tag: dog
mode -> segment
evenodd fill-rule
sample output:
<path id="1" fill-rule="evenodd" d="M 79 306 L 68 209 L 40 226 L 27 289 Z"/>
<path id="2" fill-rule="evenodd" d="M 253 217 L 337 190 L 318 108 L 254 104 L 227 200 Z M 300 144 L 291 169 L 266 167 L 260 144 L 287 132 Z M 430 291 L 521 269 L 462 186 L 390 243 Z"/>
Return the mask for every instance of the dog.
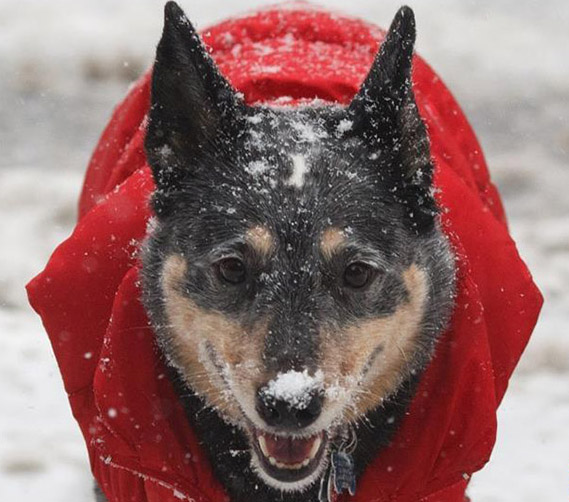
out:
<path id="1" fill-rule="evenodd" d="M 76 231 L 55 252 L 44 272 L 27 285 L 31 303 L 41 315 L 52 342 L 72 407 L 87 442 L 99 502 L 201 500 L 312 502 L 359 501 L 462 502 L 470 475 L 487 462 L 494 443 L 497 407 L 537 318 L 542 299 L 510 238 L 498 195 L 489 179 L 479 145 L 450 93 L 423 61 L 413 55 L 416 30 L 412 9 L 399 9 L 356 95 L 345 84 L 359 78 L 352 67 L 379 38 L 365 24 L 325 14 L 274 10 L 217 27 L 217 36 L 241 71 L 240 48 L 232 38 L 246 33 L 258 53 L 271 52 L 257 39 L 294 21 L 296 34 L 311 42 L 313 68 L 302 68 L 303 82 L 285 83 L 297 95 L 287 100 L 275 65 L 262 70 L 276 78 L 240 81 L 240 92 L 230 85 L 178 4 L 169 1 L 152 73 L 142 78 L 116 112 L 100 142 L 87 173 Z M 324 54 L 337 54 L 341 46 L 350 56 L 342 71 L 338 61 L 317 66 Z M 338 81 L 318 87 L 310 79 L 317 70 Z M 290 62 L 294 44 L 284 31 L 280 36 Z M 321 33 L 318 23 L 326 24 L 332 35 Z M 314 94 L 328 99 L 300 99 Z"/>
<path id="2" fill-rule="evenodd" d="M 152 203 L 158 221 L 145 246 L 143 265 L 144 302 L 164 353 L 175 370 L 190 421 L 202 440 L 216 473 L 233 500 L 282 501 L 290 502 L 316 500 L 320 480 L 330 463 L 330 455 L 350 436 L 355 477 L 359 476 L 396 429 L 441 331 L 446 328 L 453 302 L 455 269 L 453 253 L 438 221 L 432 183 L 433 167 L 426 130 L 415 103 L 410 77 L 416 29 L 412 10 L 404 6 L 398 11 L 365 82 L 349 106 L 319 105 L 293 107 L 247 106 L 216 67 L 195 30 L 177 5 L 169 2 L 152 78 L 152 98 L 145 147 L 157 187 Z M 227 451 L 247 452 L 233 458 Z"/>

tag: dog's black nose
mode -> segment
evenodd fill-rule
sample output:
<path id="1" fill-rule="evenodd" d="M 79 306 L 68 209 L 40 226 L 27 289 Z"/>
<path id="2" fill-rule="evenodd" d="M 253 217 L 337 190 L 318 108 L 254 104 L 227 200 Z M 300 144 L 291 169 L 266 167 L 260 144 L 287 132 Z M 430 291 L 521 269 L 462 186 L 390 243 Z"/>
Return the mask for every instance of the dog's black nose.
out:
<path id="1" fill-rule="evenodd" d="M 323 396 L 322 392 L 316 390 L 311 392 L 303 399 L 296 402 L 291 402 L 288 400 L 276 398 L 267 392 L 266 387 L 262 387 L 257 391 L 256 402 L 256 410 L 266 423 L 270 426 L 280 427 L 288 429 L 301 429 L 315 422 L 321 413 L 323 401 Z"/>

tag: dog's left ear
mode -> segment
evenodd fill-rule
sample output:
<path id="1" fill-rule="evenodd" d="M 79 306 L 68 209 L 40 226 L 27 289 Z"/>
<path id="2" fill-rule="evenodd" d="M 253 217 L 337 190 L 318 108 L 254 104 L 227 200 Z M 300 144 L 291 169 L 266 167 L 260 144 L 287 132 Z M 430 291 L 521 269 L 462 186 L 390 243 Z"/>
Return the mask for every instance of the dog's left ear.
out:
<path id="1" fill-rule="evenodd" d="M 196 31 L 179 6 L 171 0 L 165 5 L 163 34 L 157 49 L 152 78 L 151 101 L 145 145 L 147 158 L 152 169 L 157 188 L 154 200 L 155 209 L 159 214 L 167 209 L 168 194 L 176 191 L 181 179 L 188 179 L 196 170 L 197 160 L 201 154 L 221 150 L 220 145 L 237 126 L 239 114 L 245 105 L 237 93 L 221 74 Z"/>
<path id="2" fill-rule="evenodd" d="M 391 155 L 390 165 L 383 166 L 385 178 L 396 184 L 398 198 L 407 208 L 413 226 L 419 233 L 432 227 L 437 210 L 432 193 L 432 182 L 433 168 L 430 151 L 430 146 L 426 128 L 419 114 L 412 88 L 411 76 L 413 52 L 416 35 L 414 12 L 408 7 L 401 7 L 396 14 L 371 68 L 359 91 L 354 98 L 348 108 L 354 123 L 352 130 L 372 146 Z"/>

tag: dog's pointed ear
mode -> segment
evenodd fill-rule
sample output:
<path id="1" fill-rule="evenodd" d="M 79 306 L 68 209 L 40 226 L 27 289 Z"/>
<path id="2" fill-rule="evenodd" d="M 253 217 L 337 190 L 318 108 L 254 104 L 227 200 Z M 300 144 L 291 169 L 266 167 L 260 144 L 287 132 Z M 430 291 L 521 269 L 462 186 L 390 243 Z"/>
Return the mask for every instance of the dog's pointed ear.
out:
<path id="1" fill-rule="evenodd" d="M 386 177 L 390 177 L 398 185 L 399 197 L 408 208 L 408 212 L 416 229 L 421 230 L 431 227 L 437 211 L 432 191 L 433 167 L 427 130 L 419 114 L 412 87 L 412 68 L 413 54 L 416 32 L 414 13 L 409 7 L 404 6 L 399 9 L 395 16 L 370 70 L 359 91 L 350 104 L 348 110 L 353 120 L 353 131 L 360 136 L 373 147 L 390 154 L 392 158 Z"/>
<path id="2" fill-rule="evenodd" d="M 167 192 L 175 189 L 177 181 L 187 175 L 191 167 L 191 160 L 197 156 L 234 127 L 240 110 L 244 105 L 238 94 L 221 74 L 196 31 L 179 6 L 174 1 L 166 3 L 163 34 L 157 49 L 152 78 L 151 101 L 145 144 L 146 154 L 153 171 L 158 190 Z"/>
<path id="3" fill-rule="evenodd" d="M 390 119 L 398 112 L 411 84 L 411 72 L 413 51 L 416 35 L 415 21 L 413 11 L 408 7 L 401 7 L 396 14 L 375 58 L 371 68 L 359 91 L 353 99 L 350 105 L 350 109 L 356 117 L 359 126 L 369 126 L 370 131 L 383 123 L 387 124 Z"/>

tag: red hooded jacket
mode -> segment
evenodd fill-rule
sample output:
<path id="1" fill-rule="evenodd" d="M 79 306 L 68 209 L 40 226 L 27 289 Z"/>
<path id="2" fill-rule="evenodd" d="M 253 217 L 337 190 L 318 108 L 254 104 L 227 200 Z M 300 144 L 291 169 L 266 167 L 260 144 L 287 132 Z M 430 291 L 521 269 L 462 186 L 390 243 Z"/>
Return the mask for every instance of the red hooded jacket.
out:
<path id="1" fill-rule="evenodd" d="M 140 79 L 114 113 L 90 161 L 80 202 L 80 217 L 72 236 L 57 248 L 44 271 L 28 285 L 30 301 L 43 320 L 57 358 L 71 406 L 85 437 L 94 474 L 110 502 L 228 501 L 228 497 L 216 479 L 168 379 L 140 298 L 138 250 L 151 215 L 148 201 L 154 187 L 143 149 L 145 118 L 149 104 L 149 73 Z M 451 325 L 438 343 L 437 349 L 397 434 L 389 447 L 381 451 L 360 479 L 355 496 L 340 498 L 357 502 L 462 502 L 470 475 L 487 462 L 495 440 L 497 407 L 537 319 L 542 299 L 508 232 L 500 199 L 490 180 L 480 147 L 461 110 L 440 79 L 422 59 L 415 56 L 413 80 L 417 103 L 428 128 L 436 170 L 437 198 L 444 209 L 441 221 L 458 257 L 458 294 Z M 250 103 L 287 101 L 294 105 L 306 97 L 348 104 L 367 74 L 384 32 L 360 21 L 303 6 L 265 10 L 218 24 L 202 34 L 222 72 Z"/>

